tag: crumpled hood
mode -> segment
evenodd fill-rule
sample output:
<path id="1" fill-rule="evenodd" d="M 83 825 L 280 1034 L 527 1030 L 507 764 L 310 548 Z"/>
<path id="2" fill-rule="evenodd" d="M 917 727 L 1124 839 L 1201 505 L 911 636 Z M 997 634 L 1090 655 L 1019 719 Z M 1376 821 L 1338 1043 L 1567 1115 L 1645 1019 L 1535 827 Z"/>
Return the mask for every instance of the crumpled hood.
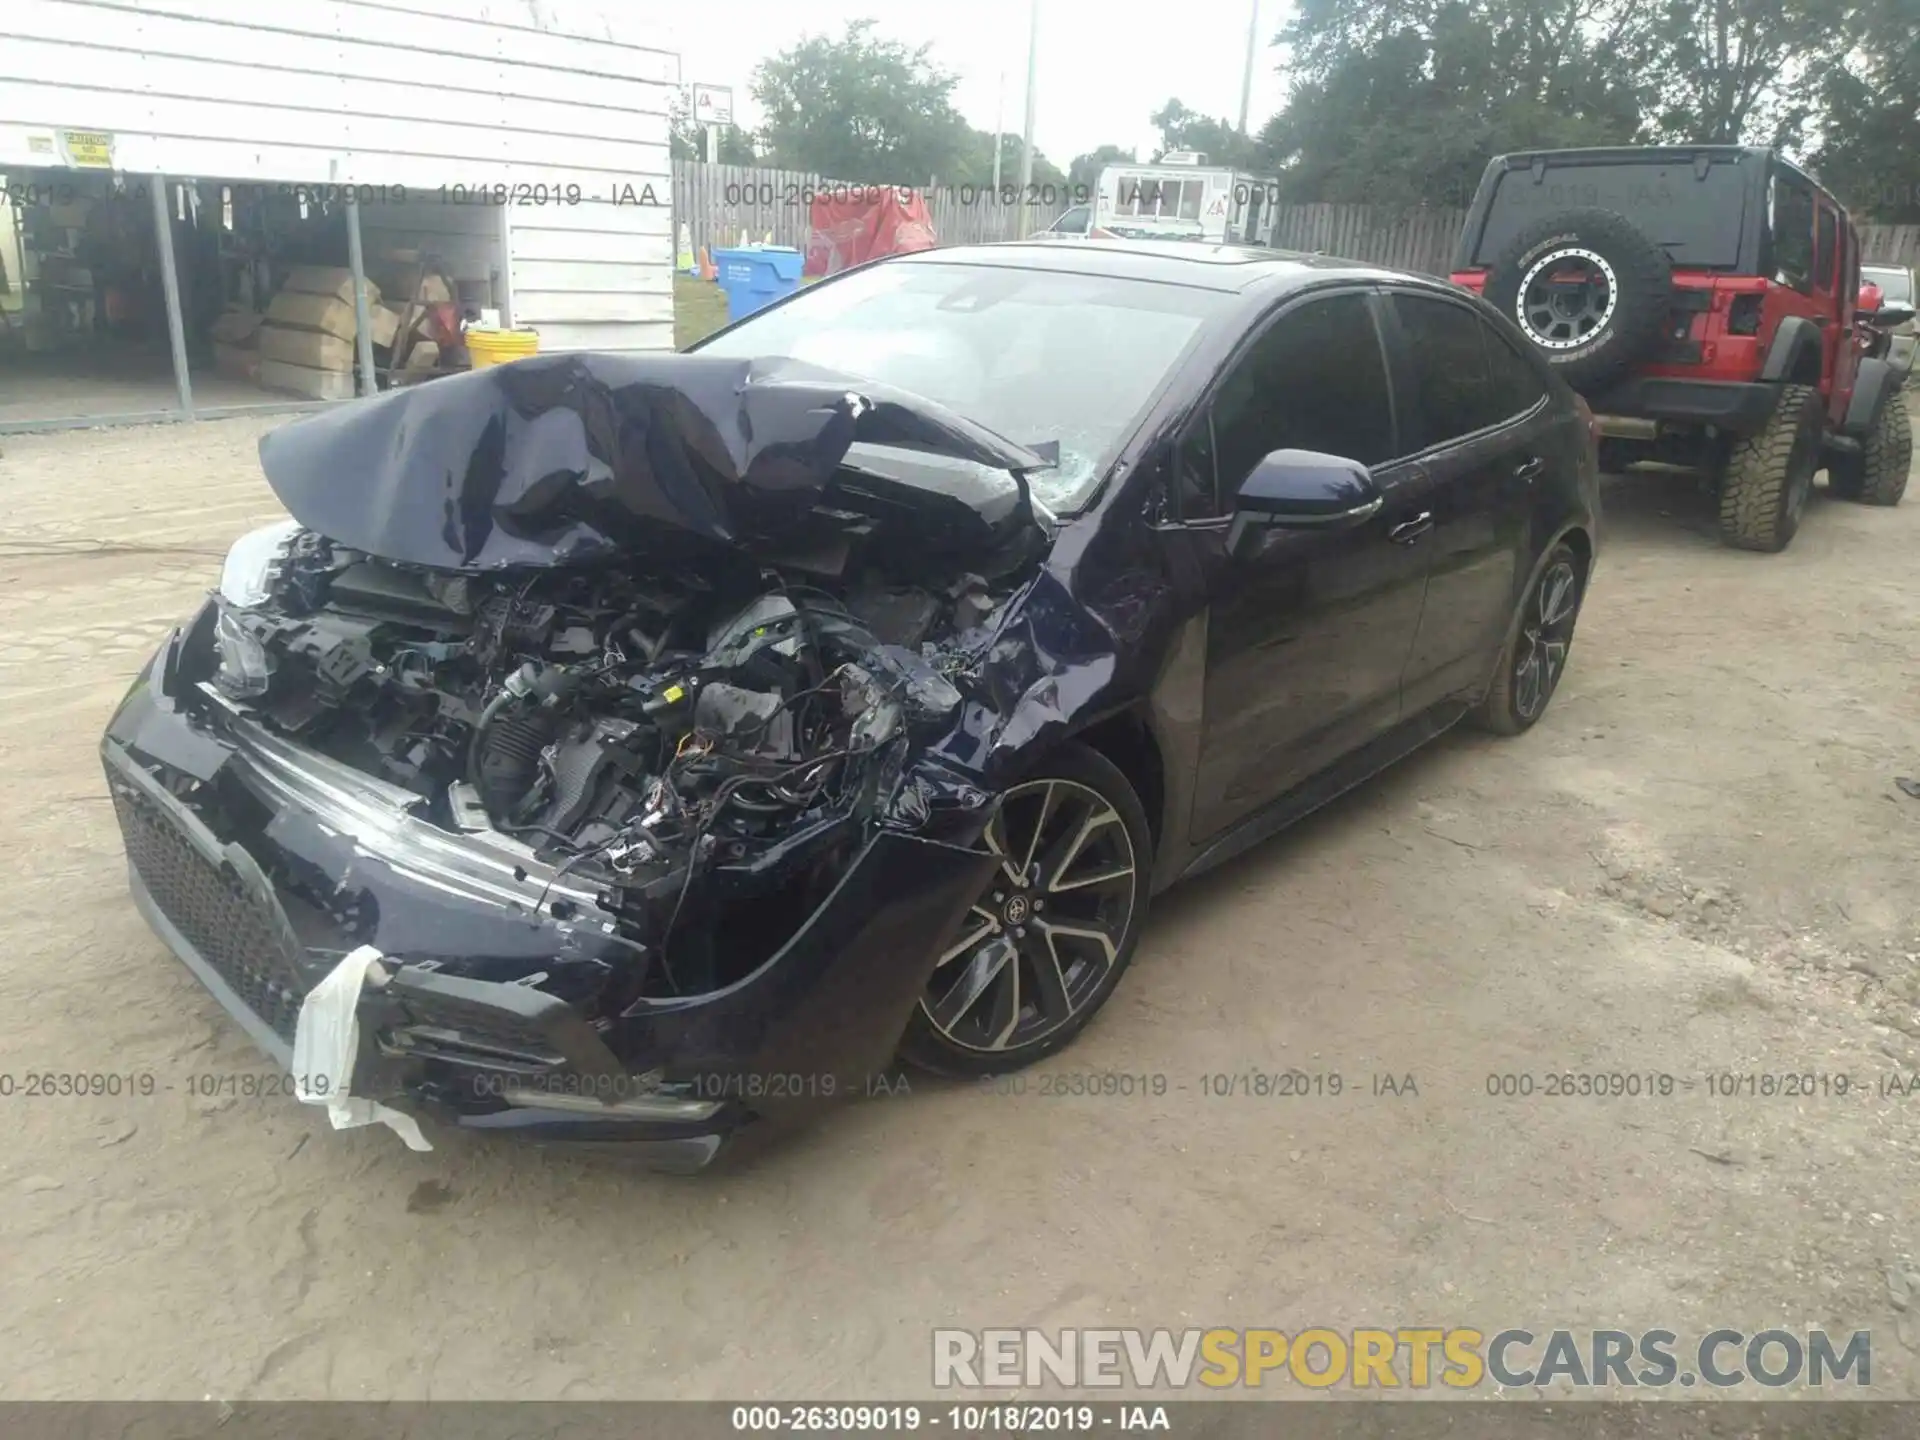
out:
<path id="1" fill-rule="evenodd" d="M 456 570 L 571 564 L 629 550 L 669 550 L 690 538 L 740 549 L 775 543 L 810 513 L 855 442 L 892 445 L 965 459 L 1011 472 L 1026 496 L 1025 472 L 1046 468 L 1049 460 L 919 396 L 791 360 L 661 355 L 565 354 L 539 357 L 426 382 L 290 424 L 261 438 L 260 453 L 266 480 L 297 522 L 343 545 L 394 561 Z"/>

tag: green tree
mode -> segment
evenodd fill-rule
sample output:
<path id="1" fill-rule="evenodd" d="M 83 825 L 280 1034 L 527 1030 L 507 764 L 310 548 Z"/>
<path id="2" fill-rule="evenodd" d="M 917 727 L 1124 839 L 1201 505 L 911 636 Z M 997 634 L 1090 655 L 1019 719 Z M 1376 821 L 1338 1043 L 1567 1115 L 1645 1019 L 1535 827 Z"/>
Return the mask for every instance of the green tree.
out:
<path id="1" fill-rule="evenodd" d="M 970 129 L 966 150 L 950 173 L 936 177 L 943 183 L 964 184 L 984 187 L 992 185 L 994 170 L 994 137 L 991 132 Z M 1002 187 L 1017 187 L 1020 179 L 1023 136 L 1003 133 L 1000 137 Z M 1036 146 L 1031 181 L 1036 186 L 1062 187 L 1067 181 L 1064 173 Z"/>
<path id="2" fill-rule="evenodd" d="M 705 129 L 692 121 L 688 93 L 684 90 L 676 92 L 669 109 L 671 158 L 685 160 L 704 160 L 706 153 Z M 718 162 L 723 164 L 754 165 L 757 157 L 752 135 L 738 127 L 730 125 L 722 129 L 718 144 Z"/>
<path id="3" fill-rule="evenodd" d="M 1177 98 L 1172 98 L 1149 118 L 1161 133 L 1161 143 L 1151 158 L 1156 162 L 1169 152 L 1184 151 L 1205 154 L 1208 164 L 1243 168 L 1256 164 L 1261 157 L 1257 143 L 1224 120 L 1217 120 L 1190 109 Z"/>
<path id="4" fill-rule="evenodd" d="M 1666 0 L 1640 28 L 1631 45 L 1642 63 L 1651 100 L 1650 125 L 1660 138 L 1701 142 L 1793 144 L 1800 138 L 1814 109 L 1809 81 L 1845 43 L 1846 16 L 1858 7 L 1853 0 Z"/>
<path id="5" fill-rule="evenodd" d="M 1136 163 L 1137 157 L 1135 150 L 1110 144 L 1106 144 L 1074 158 L 1069 167 L 1067 178 L 1069 186 L 1090 191 L 1097 184 L 1101 171 L 1110 165 Z"/>
<path id="6" fill-rule="evenodd" d="M 812 36 L 756 67 L 751 92 L 764 116 L 760 137 L 773 164 L 850 182 L 924 185 L 930 177 L 952 175 L 969 154 L 969 128 L 950 104 L 956 78 L 933 65 L 926 46 L 914 48 L 874 36 L 874 20 L 851 21 L 840 39 Z"/>
<path id="7" fill-rule="evenodd" d="M 1854 212 L 1883 223 L 1920 224 L 1920 0 L 1868 0 L 1854 7 L 1843 51 L 1823 66 L 1818 93 L 1821 142 L 1812 160 L 1820 175 Z"/>
<path id="8" fill-rule="evenodd" d="M 1631 46 L 1650 0 L 1304 0 L 1275 43 L 1289 51 L 1293 87 L 1286 105 L 1259 136 L 1259 159 L 1277 170 L 1286 194 L 1294 199 L 1406 206 L 1465 204 L 1490 158 L 1506 150 L 1631 142 L 1641 134 L 1641 80 Z"/>

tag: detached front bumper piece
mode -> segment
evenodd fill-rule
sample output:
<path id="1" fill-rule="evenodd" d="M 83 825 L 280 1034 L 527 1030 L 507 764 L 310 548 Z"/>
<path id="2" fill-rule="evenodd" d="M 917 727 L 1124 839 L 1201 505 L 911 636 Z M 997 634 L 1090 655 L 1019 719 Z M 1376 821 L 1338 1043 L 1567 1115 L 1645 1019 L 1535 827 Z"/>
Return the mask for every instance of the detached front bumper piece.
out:
<path id="1" fill-rule="evenodd" d="M 935 960 L 996 863 L 991 853 L 881 830 L 855 856 L 826 900 L 778 951 L 745 978 L 715 993 L 634 1001 L 613 1011 L 594 1000 L 606 978 L 646 957 L 596 904 L 596 891 L 503 836 L 450 833 L 415 814 L 417 797 L 281 740 L 238 714 L 212 725 L 191 717 L 173 696 L 177 635 L 127 695 L 100 748 L 127 854 L 131 895 L 149 925 L 307 1098 L 337 1111 L 348 1097 L 420 1121 L 572 1143 L 618 1143 L 651 1168 L 687 1171 L 709 1164 L 730 1138 L 757 1121 L 860 1095 L 885 1068 Z M 295 1073 L 304 1013 L 314 1024 L 308 998 L 353 959 L 358 966 L 352 1021 L 357 1035 L 342 1097 L 332 1079 Z"/>

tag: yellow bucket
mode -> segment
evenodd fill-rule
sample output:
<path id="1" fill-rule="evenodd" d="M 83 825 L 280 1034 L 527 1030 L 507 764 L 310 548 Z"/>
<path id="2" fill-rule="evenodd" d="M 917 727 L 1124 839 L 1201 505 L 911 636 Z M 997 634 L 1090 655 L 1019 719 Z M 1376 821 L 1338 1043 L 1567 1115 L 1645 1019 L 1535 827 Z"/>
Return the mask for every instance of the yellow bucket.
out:
<path id="1" fill-rule="evenodd" d="M 538 354 L 538 333 L 528 329 L 503 330 L 469 329 L 465 336 L 473 370 L 505 363 Z"/>

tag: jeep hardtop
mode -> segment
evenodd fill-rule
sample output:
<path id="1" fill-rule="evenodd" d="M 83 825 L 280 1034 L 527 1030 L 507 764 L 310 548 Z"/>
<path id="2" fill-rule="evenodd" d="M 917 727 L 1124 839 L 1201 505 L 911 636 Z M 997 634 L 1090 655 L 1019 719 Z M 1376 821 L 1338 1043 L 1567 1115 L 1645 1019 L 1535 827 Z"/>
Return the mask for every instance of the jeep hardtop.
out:
<path id="1" fill-rule="evenodd" d="M 1718 490 L 1721 537 L 1739 548 L 1777 552 L 1791 541 L 1823 464 L 1832 494 L 1873 504 L 1896 505 L 1904 492 L 1912 445 L 1909 413 L 1901 395 L 1906 368 L 1870 355 L 1859 312 L 1861 284 L 1859 236 L 1839 201 L 1774 149 L 1760 147 L 1703 145 L 1524 152 L 1491 161 L 1467 214 L 1450 278 L 1499 307 L 1589 403 L 1602 434 L 1602 467 L 1618 470 L 1647 460 L 1701 471 Z M 1911 307 L 1883 307 L 1877 321 L 1887 327 L 1911 317 Z"/>

